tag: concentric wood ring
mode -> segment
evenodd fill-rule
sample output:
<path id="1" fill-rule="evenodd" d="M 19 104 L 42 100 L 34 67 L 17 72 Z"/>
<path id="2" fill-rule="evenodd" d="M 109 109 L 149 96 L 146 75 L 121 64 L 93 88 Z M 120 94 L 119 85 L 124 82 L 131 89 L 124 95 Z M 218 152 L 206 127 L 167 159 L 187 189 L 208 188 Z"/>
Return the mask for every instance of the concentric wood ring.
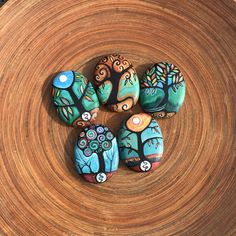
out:
<path id="1" fill-rule="evenodd" d="M 0 117 L 1 127 L 0 138 L 1 165 L 0 180 L 0 235 L 176 235 L 235 235 L 236 216 L 235 159 L 236 107 L 235 103 L 236 79 L 235 71 L 236 37 L 236 3 L 230 0 L 218 1 L 170 1 L 162 0 L 154 1 L 122 0 L 118 1 L 72 0 L 55 1 L 51 0 L 10 0 L 0 9 L 0 85 L 1 107 Z M 50 100 L 51 83 L 54 74 L 62 70 L 76 70 L 82 72 L 87 78 L 92 78 L 94 67 L 101 57 L 115 52 L 124 55 L 136 68 L 140 77 L 149 64 L 161 61 L 171 62 L 178 66 L 184 74 L 187 86 L 186 100 L 180 112 L 174 118 L 159 121 L 163 133 L 165 144 L 164 161 L 153 174 L 139 174 L 129 170 L 121 163 L 118 172 L 108 182 L 101 185 L 91 185 L 78 176 L 73 165 L 73 148 L 79 129 L 64 126 L 57 116 Z M 141 107 L 137 106 L 126 113 L 113 113 L 102 107 L 96 122 L 109 126 L 116 134 L 123 119 L 136 112 L 141 112 Z"/>

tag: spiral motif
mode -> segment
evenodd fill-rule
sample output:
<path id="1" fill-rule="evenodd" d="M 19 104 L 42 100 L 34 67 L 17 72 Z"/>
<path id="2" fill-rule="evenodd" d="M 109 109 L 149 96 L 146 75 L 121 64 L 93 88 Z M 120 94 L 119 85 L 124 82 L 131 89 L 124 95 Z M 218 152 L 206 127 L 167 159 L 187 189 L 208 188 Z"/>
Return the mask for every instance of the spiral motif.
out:
<path id="1" fill-rule="evenodd" d="M 92 152 L 90 148 L 86 148 L 84 151 L 84 155 L 88 157 L 92 155 Z"/>
<path id="2" fill-rule="evenodd" d="M 104 128 L 101 126 L 100 126 L 96 128 L 98 134 L 99 133 L 103 133 L 104 132 Z M 105 127 L 105 129 L 106 129 L 106 128 Z"/>
<path id="3" fill-rule="evenodd" d="M 122 111 L 123 110 L 125 111 L 129 109 L 129 105 L 128 104 L 124 104 L 122 107 Z"/>
<path id="4" fill-rule="evenodd" d="M 86 138 L 82 138 L 78 140 L 78 146 L 79 148 L 84 149 L 88 144 L 87 139 Z"/>
<path id="5" fill-rule="evenodd" d="M 113 63 L 113 69 L 117 72 L 119 73 L 123 71 L 124 69 L 124 68 L 121 64 L 120 60 L 116 59 Z"/>
<path id="6" fill-rule="evenodd" d="M 90 149 L 94 151 L 98 150 L 99 146 L 99 142 L 96 140 L 94 140 L 90 142 L 89 145 Z"/>
<path id="7" fill-rule="evenodd" d="M 91 129 L 87 131 L 86 135 L 89 140 L 94 140 L 97 136 L 97 134 L 95 130 Z"/>
<path id="8" fill-rule="evenodd" d="M 106 137 L 108 140 L 112 140 L 114 136 L 110 131 L 108 133 L 107 131 Z"/>
<path id="9" fill-rule="evenodd" d="M 102 148 L 105 150 L 109 150 L 111 147 L 111 142 L 109 141 L 104 141 L 102 144 Z"/>
<path id="10" fill-rule="evenodd" d="M 158 112 L 153 114 L 154 116 L 155 117 L 160 118 L 164 118 L 166 114 L 166 112 L 164 111 L 160 111 L 162 112 Z"/>
<path id="11" fill-rule="evenodd" d="M 104 134 L 99 134 L 97 138 L 97 139 L 100 143 L 104 141 L 106 138 Z"/>
<path id="12" fill-rule="evenodd" d="M 106 63 L 108 61 L 108 57 L 104 57 L 102 60 L 103 63 Z"/>
<path id="13" fill-rule="evenodd" d="M 122 77 L 125 77 L 123 78 L 127 79 L 131 78 L 131 73 L 128 71 L 125 73 L 124 74 Z"/>

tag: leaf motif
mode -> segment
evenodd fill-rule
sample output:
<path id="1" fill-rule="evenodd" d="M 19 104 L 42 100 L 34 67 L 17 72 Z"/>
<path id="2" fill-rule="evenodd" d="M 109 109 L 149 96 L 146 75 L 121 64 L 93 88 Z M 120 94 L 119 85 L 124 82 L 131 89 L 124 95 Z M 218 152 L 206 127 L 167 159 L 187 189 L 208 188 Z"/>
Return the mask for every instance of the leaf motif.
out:
<path id="1" fill-rule="evenodd" d="M 183 81 L 183 76 L 182 74 L 179 78 L 179 82 Z"/>
<path id="2" fill-rule="evenodd" d="M 173 75 L 172 79 L 172 83 L 175 83 L 176 81 L 176 75 Z"/>
<path id="3" fill-rule="evenodd" d="M 158 65 L 163 68 L 167 67 L 166 66 L 165 64 L 161 63 L 158 64 Z"/>
<path id="4" fill-rule="evenodd" d="M 154 81 L 153 86 L 156 86 L 157 84 L 157 82 L 155 82 Z"/>
<path id="5" fill-rule="evenodd" d="M 159 66 L 155 67 L 157 68 L 157 70 L 161 72 L 162 73 L 163 73 L 163 69 Z"/>
<path id="6" fill-rule="evenodd" d="M 151 80 L 150 76 L 147 76 L 147 80 L 150 81 L 151 81 Z"/>
<path id="7" fill-rule="evenodd" d="M 155 77 L 152 81 L 152 83 L 158 82 L 157 81 L 157 79 Z"/>
<path id="8" fill-rule="evenodd" d="M 84 89 L 82 85 L 81 84 L 80 89 L 80 90 L 83 95 Z"/>
<path id="9" fill-rule="evenodd" d="M 62 111 L 64 115 L 67 120 L 69 119 L 68 114 L 65 108 L 63 107 L 62 106 Z"/>
<path id="10" fill-rule="evenodd" d="M 163 79 L 164 83 L 166 80 L 166 78 L 162 76 L 160 77 L 162 81 Z"/>
<path id="11" fill-rule="evenodd" d="M 154 73 L 155 69 L 155 67 L 154 67 L 150 70 L 149 74 L 152 75 Z"/>
<path id="12" fill-rule="evenodd" d="M 70 114 L 73 115 L 73 111 L 69 106 L 67 109 Z"/>
<path id="13" fill-rule="evenodd" d="M 93 101 L 90 97 L 86 95 L 85 98 L 87 100 L 90 102 L 94 102 Z"/>
<path id="14" fill-rule="evenodd" d="M 156 76 L 155 72 L 151 77 L 152 80 L 154 80 Z"/>
<path id="15" fill-rule="evenodd" d="M 60 90 L 57 90 L 56 95 L 57 98 L 60 94 Z"/>
<path id="16" fill-rule="evenodd" d="M 70 105 L 69 101 L 65 98 L 61 97 L 60 99 L 62 103 L 66 105 Z"/>

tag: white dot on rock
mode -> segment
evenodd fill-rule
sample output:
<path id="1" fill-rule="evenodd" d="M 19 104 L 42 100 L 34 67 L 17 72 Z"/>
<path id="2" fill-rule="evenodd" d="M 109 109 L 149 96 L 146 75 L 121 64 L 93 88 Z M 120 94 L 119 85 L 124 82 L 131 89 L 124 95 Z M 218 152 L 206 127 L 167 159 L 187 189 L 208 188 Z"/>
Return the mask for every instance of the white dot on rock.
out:
<path id="1" fill-rule="evenodd" d="M 60 82 L 65 82 L 67 80 L 67 76 L 63 75 L 62 74 L 59 78 Z"/>
<path id="2" fill-rule="evenodd" d="M 136 118 L 133 118 L 133 123 L 137 125 L 138 124 L 140 123 L 140 119 L 138 117 L 134 117 Z"/>

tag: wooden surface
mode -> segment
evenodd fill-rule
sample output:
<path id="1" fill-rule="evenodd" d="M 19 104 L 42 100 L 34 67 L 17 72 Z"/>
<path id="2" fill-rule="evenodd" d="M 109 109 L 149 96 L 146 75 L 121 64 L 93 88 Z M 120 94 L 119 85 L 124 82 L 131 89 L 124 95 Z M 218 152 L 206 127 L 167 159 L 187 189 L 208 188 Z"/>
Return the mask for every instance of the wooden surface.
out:
<path id="1" fill-rule="evenodd" d="M 236 172 L 236 142 L 236 78 L 235 74 L 236 34 L 236 2 L 227 0 L 223 1 L 166 1 L 106 0 L 102 1 L 54 0 L 10 0 L 0 9 L 0 91 L 1 105 L 0 120 L 1 124 L 0 141 L 0 235 L 163 235 L 236 235 Z M 159 122 L 162 128 L 165 143 L 164 162 L 153 174 L 140 174 L 130 171 L 121 163 L 117 174 L 107 183 L 100 185 L 93 185 L 85 182 L 77 175 L 73 165 L 73 145 L 79 129 L 64 126 L 60 121 L 50 101 L 50 85 L 53 74 L 59 71 L 72 69 L 82 72 L 91 79 L 95 64 L 102 56 L 114 52 L 120 53 L 132 61 L 141 77 L 147 65 L 163 60 L 171 62 L 179 66 L 185 76 L 187 87 L 187 96 L 181 111 L 173 118 Z M 130 114 L 141 111 L 137 105 L 131 112 L 119 114 L 109 112 L 102 106 L 97 123 L 103 123 L 116 132 L 122 120 Z"/>

